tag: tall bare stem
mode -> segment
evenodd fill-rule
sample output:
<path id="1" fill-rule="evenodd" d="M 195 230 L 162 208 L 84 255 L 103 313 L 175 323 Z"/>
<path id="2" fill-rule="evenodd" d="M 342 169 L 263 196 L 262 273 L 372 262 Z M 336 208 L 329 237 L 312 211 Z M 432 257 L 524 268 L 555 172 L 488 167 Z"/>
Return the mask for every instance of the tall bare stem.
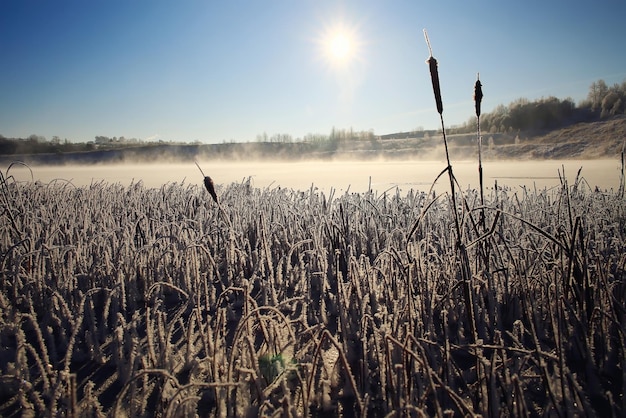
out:
<path id="1" fill-rule="evenodd" d="M 482 208 L 480 213 L 480 223 L 484 232 L 485 228 L 484 201 L 483 169 L 482 164 L 482 138 L 480 125 L 481 103 L 483 97 L 482 86 L 478 73 L 474 89 L 474 94 L 475 108 L 477 120 L 477 130 L 478 152 L 478 160 L 479 164 L 478 168 L 479 174 L 479 180 L 481 204 Z"/>
<path id="2" fill-rule="evenodd" d="M 433 57 L 431 45 L 428 36 L 427 32 L 424 28 L 424 35 L 429 51 L 429 59 L 426 61 L 429 65 L 432 85 L 435 97 L 436 105 L 440 118 L 442 132 L 444 143 L 448 174 L 450 182 L 452 203 L 454 210 L 454 215 L 455 227 L 457 234 L 457 244 L 460 243 L 461 237 L 461 233 L 457 210 L 455 187 L 454 177 L 449 155 L 447 140 L 443 116 L 443 108 L 438 70 L 438 65 L 437 60 Z"/>
<path id="3" fill-rule="evenodd" d="M 477 341 L 477 337 L 470 282 L 471 278 L 471 270 L 469 260 L 466 249 L 462 242 L 462 236 L 456 199 L 455 182 L 452 166 L 450 161 L 445 126 L 443 118 L 443 108 L 439 78 L 437 61 L 432 54 L 432 50 L 428 36 L 427 31 L 424 30 L 425 39 L 429 49 L 429 59 L 426 61 L 429 65 L 433 89 L 438 113 L 439 113 L 447 163 L 447 169 L 450 182 L 453 216 L 455 225 L 456 237 L 455 247 L 459 252 L 459 259 L 461 270 L 461 276 L 463 283 L 463 291 L 465 302 L 467 309 L 467 320 L 470 330 L 470 337 L 473 344 Z"/>

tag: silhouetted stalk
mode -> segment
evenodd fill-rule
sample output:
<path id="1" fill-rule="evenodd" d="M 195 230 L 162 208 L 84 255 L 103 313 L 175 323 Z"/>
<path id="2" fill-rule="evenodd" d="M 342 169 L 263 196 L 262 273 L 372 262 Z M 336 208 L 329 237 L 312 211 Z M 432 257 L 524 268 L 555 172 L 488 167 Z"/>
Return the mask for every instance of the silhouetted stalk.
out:
<path id="1" fill-rule="evenodd" d="M 482 138 L 480 126 L 481 104 L 483 96 L 481 83 L 478 74 L 474 89 L 474 97 L 477 122 L 477 134 L 478 148 L 479 176 L 480 196 L 482 209 L 480 215 L 480 223 L 484 233 L 485 226 L 484 203 L 483 169 L 482 164 Z"/>
<path id="2" fill-rule="evenodd" d="M 456 200 L 455 185 L 454 177 L 449 155 L 445 126 L 443 118 L 443 106 L 442 102 L 437 60 L 433 57 L 430 42 L 426 31 L 424 28 L 424 35 L 429 51 L 429 59 L 426 61 L 429 65 L 433 89 L 438 113 L 439 113 L 445 150 L 448 174 L 450 183 L 452 204 L 453 216 L 455 224 L 456 238 L 456 247 L 459 251 L 461 271 L 461 275 L 463 283 L 463 290 L 466 307 L 467 309 L 468 321 L 472 343 L 476 343 L 476 329 L 474 319 L 473 304 L 471 298 L 471 290 L 470 286 L 471 272 L 466 249 L 462 243 L 462 237 Z"/>
<path id="3" fill-rule="evenodd" d="M 482 87 L 478 73 L 474 88 L 474 92 L 475 112 L 477 120 L 478 165 L 480 196 L 481 207 L 479 218 L 480 234 L 485 234 L 486 230 L 485 205 L 484 194 L 483 169 L 482 162 L 482 137 L 480 124 L 481 108 L 481 104 L 483 96 Z M 493 277 L 489 272 L 490 246 L 485 242 L 481 242 L 479 247 L 479 252 L 483 260 L 483 271 L 486 272 L 488 283 L 488 297 L 490 320 L 493 324 L 495 320 L 494 307 L 495 287 Z M 499 213 L 498 211 L 496 218 Z"/>
<path id="4" fill-rule="evenodd" d="M 443 119 L 443 102 L 441 99 L 441 88 L 439 84 L 439 71 L 437 67 L 437 61 L 433 55 L 433 51 L 430 45 L 430 41 L 425 28 L 424 30 L 424 36 L 428 45 L 428 51 L 430 56 L 426 62 L 427 62 L 430 69 L 430 79 L 433 85 L 433 91 L 435 94 L 435 101 L 439 115 L 439 119 L 441 122 L 441 133 L 443 136 L 443 142 L 446 152 L 446 160 L 448 173 L 448 177 L 450 180 L 450 192 L 452 195 L 452 205 L 454 213 L 454 224 L 456 232 L 457 245 L 460 244 L 461 238 L 461 227 L 459 223 L 459 217 L 457 213 L 456 198 L 456 194 L 454 184 L 454 175 L 452 172 L 452 164 L 450 164 L 450 155 L 448 151 L 448 140 L 446 136 L 446 128 Z"/>
<path id="5" fill-rule="evenodd" d="M 208 176 L 205 175 L 203 171 L 199 165 L 196 161 L 194 161 L 196 165 L 199 169 L 204 179 L 204 185 L 206 189 L 209 193 L 215 202 L 218 203 L 218 199 L 216 194 L 215 192 L 213 180 Z"/>
<path id="6" fill-rule="evenodd" d="M 232 232 L 232 224 L 228 216 L 222 207 L 219 201 L 214 187 L 214 183 L 211 177 L 205 175 L 203 171 L 197 162 L 198 161 L 194 161 L 204 178 L 203 179 L 203 183 L 206 189 L 214 201 L 218 206 L 219 212 L 223 215 L 224 219 L 229 226 L 229 227 Z"/>
<path id="7" fill-rule="evenodd" d="M 437 60 L 433 57 L 430 42 L 426 31 L 424 28 L 424 33 L 429 51 L 429 59 L 426 61 L 429 65 L 431 80 L 435 97 L 437 110 L 440 116 L 440 120 L 444 145 L 448 172 L 451 190 L 451 194 L 454 213 L 455 228 L 457 233 L 457 245 L 460 241 L 461 237 L 461 232 L 458 218 L 455 191 L 455 185 L 453 173 L 449 155 L 447 140 L 443 116 L 443 108 L 438 70 Z"/>

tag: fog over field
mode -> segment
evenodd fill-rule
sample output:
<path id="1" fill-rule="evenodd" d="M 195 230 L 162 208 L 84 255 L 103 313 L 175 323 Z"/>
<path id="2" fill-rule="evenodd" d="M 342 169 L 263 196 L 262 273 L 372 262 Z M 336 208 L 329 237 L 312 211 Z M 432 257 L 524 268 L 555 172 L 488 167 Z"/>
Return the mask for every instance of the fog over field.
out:
<path id="1" fill-rule="evenodd" d="M 338 191 L 365 192 L 369 188 L 380 193 L 398 187 L 404 192 L 412 189 L 427 191 L 446 165 L 443 161 L 380 161 L 371 161 L 249 162 L 199 161 L 206 175 L 211 176 L 218 188 L 251 178 L 254 186 L 262 188 L 279 187 L 306 190 L 313 186 L 323 191 L 333 188 Z M 619 162 L 615 160 L 568 160 L 564 161 L 491 161 L 482 163 L 486 188 L 494 187 L 496 180 L 498 186 L 515 188 L 522 186 L 541 189 L 560 185 L 559 173 L 565 172 L 565 177 L 570 183 L 575 180 L 578 170 L 582 167 L 581 175 L 591 188 L 597 187 L 602 190 L 618 189 L 619 185 Z M 141 181 L 147 187 L 158 187 L 167 183 L 200 183 L 203 177 L 191 160 L 188 164 L 132 164 L 61 166 L 29 166 L 34 180 L 46 183 L 56 180 L 68 181 L 78 187 L 96 182 L 119 183 L 125 186 Z M 478 166 L 476 161 L 460 161 L 453 164 L 454 173 L 462 189 L 478 187 Z M 16 165 L 9 171 L 17 180 L 28 181 L 32 179 L 28 168 Z M 438 192 L 447 191 L 449 187 L 447 176 L 439 179 L 435 187 Z"/>

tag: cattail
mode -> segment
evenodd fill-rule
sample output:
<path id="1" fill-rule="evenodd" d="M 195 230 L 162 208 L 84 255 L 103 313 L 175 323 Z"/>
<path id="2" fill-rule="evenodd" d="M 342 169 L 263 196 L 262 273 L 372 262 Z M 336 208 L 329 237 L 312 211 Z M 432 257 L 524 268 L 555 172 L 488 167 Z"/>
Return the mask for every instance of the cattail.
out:
<path id="1" fill-rule="evenodd" d="M 475 103 L 476 115 L 478 117 L 480 117 L 481 113 L 481 103 L 483 96 L 482 89 L 482 85 L 479 78 L 479 74 L 478 73 L 476 84 L 475 82 L 474 91 L 474 99 Z"/>
<path id="2" fill-rule="evenodd" d="M 442 114 L 443 110 L 439 78 L 438 73 L 438 67 L 437 60 L 433 57 L 432 53 L 432 49 L 430 43 L 426 30 L 424 28 L 424 34 L 428 47 L 430 56 L 426 62 L 430 65 L 429 66 L 431 77 L 432 84 L 436 102 L 437 110 L 440 115 Z"/>
<path id="3" fill-rule="evenodd" d="M 199 169 L 201 173 L 204 177 L 204 185 L 207 190 L 215 202 L 218 203 L 218 198 L 216 194 L 213 181 L 210 177 L 205 175 L 197 162 L 195 162 L 196 165 Z"/>
<path id="4" fill-rule="evenodd" d="M 208 176 L 204 176 L 204 183 L 205 187 L 215 202 L 218 203 L 218 199 L 214 188 L 214 184 L 212 179 Z"/>
<path id="5" fill-rule="evenodd" d="M 480 223 L 484 231 L 485 228 L 484 197 L 483 175 L 482 158 L 482 138 L 480 126 L 481 102 L 483 97 L 482 88 L 478 72 L 474 88 L 474 97 L 477 122 L 477 130 L 478 152 L 478 159 L 479 167 L 478 165 L 480 189 L 481 205 L 482 207 L 480 214 Z"/>

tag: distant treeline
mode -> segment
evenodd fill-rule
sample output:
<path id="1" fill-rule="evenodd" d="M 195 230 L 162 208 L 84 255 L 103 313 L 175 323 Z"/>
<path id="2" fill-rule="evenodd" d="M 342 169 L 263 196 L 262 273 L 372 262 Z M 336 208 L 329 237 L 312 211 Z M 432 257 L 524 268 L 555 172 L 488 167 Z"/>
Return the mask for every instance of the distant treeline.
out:
<path id="1" fill-rule="evenodd" d="M 50 142 L 45 137 L 38 135 L 31 135 L 27 138 L 6 138 L 0 134 L 0 155 L 27 154 L 39 154 L 48 153 L 52 154 L 74 152 L 91 151 L 96 148 L 94 143 L 73 143 L 66 140 L 62 141 L 55 136 Z"/>
<path id="2" fill-rule="evenodd" d="M 0 163 L 8 163 L 18 160 L 28 163 L 47 164 L 91 164 L 106 163 L 168 161 L 173 162 L 192 161 L 196 159 L 211 159 L 238 160 L 261 159 L 303 159 L 309 157 L 326 158 L 330 157 L 337 151 L 337 147 L 332 142 L 320 143 L 294 142 L 290 143 L 275 143 L 267 142 L 233 143 L 209 144 L 150 143 L 133 146 L 121 146 L 114 148 L 100 147 L 92 150 L 45 153 L 27 152 L 7 154 L 0 153 Z"/>
<path id="3" fill-rule="evenodd" d="M 488 134 L 503 133 L 535 132 L 562 128 L 576 123 L 596 121 L 626 113 L 626 81 L 609 87 L 603 79 L 591 84 L 587 98 L 577 105 L 571 98 L 561 99 L 549 97 L 533 101 L 522 98 L 516 100 L 507 105 L 498 105 L 492 112 L 481 114 L 481 131 Z M 27 138 L 6 138 L 0 134 L 0 155 L 6 156 L 24 154 L 48 154 L 55 155 L 71 153 L 81 153 L 97 151 L 104 155 L 111 156 L 117 155 L 115 150 L 123 149 L 132 154 L 145 154 L 150 146 L 155 153 L 165 146 L 190 147 L 187 149 L 211 148 L 210 153 L 229 154 L 240 147 L 224 142 L 217 148 L 204 146 L 198 141 L 192 143 L 159 141 L 147 142 L 134 138 L 96 136 L 94 141 L 79 143 L 62 140 L 56 135 L 50 141 L 39 135 L 31 135 Z M 420 138 L 427 139 L 438 131 L 418 129 L 410 132 L 395 133 L 377 136 L 373 131 L 355 131 L 351 129 L 338 129 L 333 127 L 329 134 L 311 134 L 295 139 L 290 134 L 275 134 L 270 137 L 267 133 L 257 134 L 256 143 L 273 144 L 273 146 L 258 147 L 262 153 L 269 149 L 275 152 L 279 147 L 283 153 L 297 152 L 334 152 L 341 148 L 343 143 L 350 142 L 369 143 L 371 149 L 377 149 L 376 142 L 393 139 Z M 459 126 L 448 128 L 449 134 L 468 134 L 476 131 L 476 116 Z M 285 144 L 300 144 L 295 147 L 284 147 Z"/>
<path id="4" fill-rule="evenodd" d="M 552 96 L 533 101 L 522 98 L 516 100 L 507 105 L 499 105 L 492 112 L 481 115 L 481 131 L 488 133 L 505 133 L 550 130 L 565 127 L 575 123 L 595 121 L 626 113 L 626 80 L 621 83 L 609 87 L 603 79 L 591 84 L 587 98 L 577 105 L 569 98 L 562 100 Z M 461 126 L 451 129 L 449 133 L 468 133 L 476 130 L 476 117 L 474 116 Z"/>

